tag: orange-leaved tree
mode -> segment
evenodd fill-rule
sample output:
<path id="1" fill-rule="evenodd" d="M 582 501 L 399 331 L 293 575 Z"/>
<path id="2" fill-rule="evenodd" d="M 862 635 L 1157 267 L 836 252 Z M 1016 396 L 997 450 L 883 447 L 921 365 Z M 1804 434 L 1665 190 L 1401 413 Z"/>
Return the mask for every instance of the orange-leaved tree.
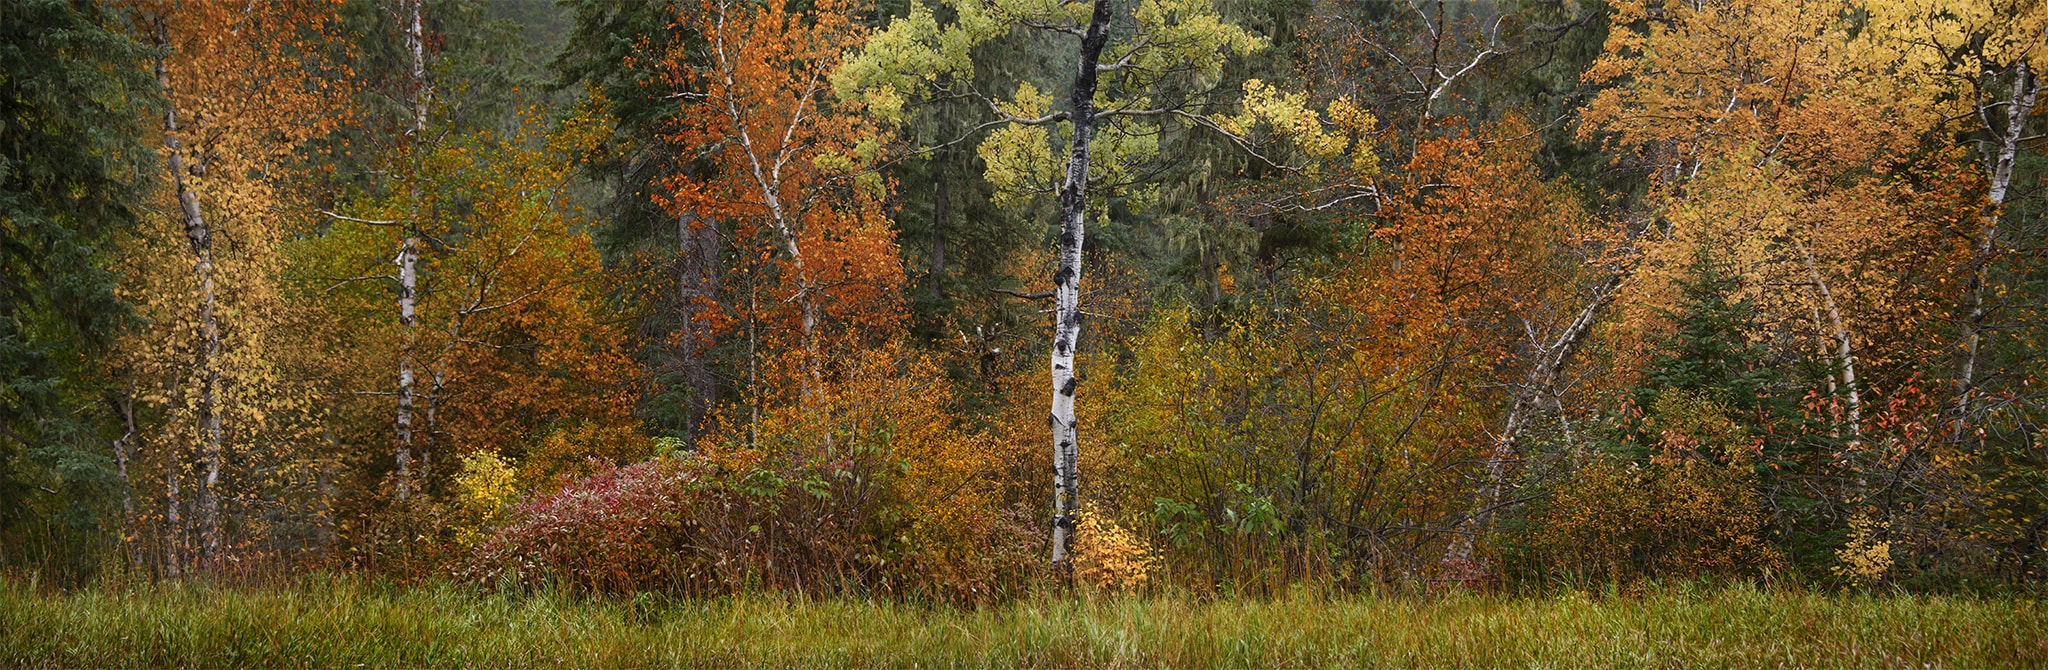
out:
<path id="1" fill-rule="evenodd" d="M 1646 281 L 1626 301 L 1629 319 L 1650 319 L 1677 300 L 1676 275 L 1702 245 L 1722 250 L 1744 275 L 1743 285 L 1767 317 L 1808 338 L 1833 365 L 1829 393 L 1843 406 L 1839 431 L 1855 438 L 1872 377 L 1867 367 L 1917 359 L 1942 278 L 1925 276 L 1920 269 L 1950 265 L 1944 229 L 1954 217 L 1928 209 L 1930 199 L 1956 204 L 1954 189 L 1920 177 L 1947 172 L 1954 157 L 1926 140 L 1943 123 L 1947 103 L 1871 58 L 1872 47 L 1835 3 L 1778 0 L 1760 3 L 1622 3 L 1605 53 L 1585 75 L 1588 82 L 1610 85 L 1590 102 L 1580 133 L 1625 153 L 1653 177 L 1649 206 L 1659 213 L 1660 240 L 1646 245 Z"/>
<path id="2" fill-rule="evenodd" d="M 1413 387 L 1428 391 L 1416 399 L 1417 417 L 1449 449 L 1424 460 L 1434 466 L 1456 462 L 1477 462 L 1481 468 L 1466 510 L 1440 512 L 1454 521 L 1443 563 L 1454 573 L 1471 573 L 1475 544 L 1506 500 L 1509 464 L 1524 457 L 1522 437 L 1543 416 L 1563 412 L 1562 382 L 1577 351 L 1587 342 L 1604 306 L 1632 271 L 1631 252 L 1618 232 L 1599 226 L 1567 185 L 1543 180 L 1532 155 L 1527 125 L 1512 118 L 1498 125 L 1417 142 L 1413 158 L 1385 183 L 1386 196 L 1371 243 L 1325 298 L 1356 311 L 1356 327 L 1383 333 L 1368 350 L 1377 358 L 1374 368 L 1411 371 Z M 1497 420 L 1481 414 L 1460 422 L 1459 414 L 1498 411 Z M 1459 508 L 1464 499 L 1425 502 Z"/>
<path id="3" fill-rule="evenodd" d="M 741 295 L 727 297 L 723 306 L 745 326 L 749 391 L 756 412 L 762 403 L 765 351 L 793 347 L 803 352 L 802 394 L 819 378 L 827 341 L 900 328 L 902 270 L 894 234 L 882 212 L 887 185 L 871 168 L 882 156 L 882 137 L 857 103 L 834 97 L 829 78 L 845 52 L 862 44 L 866 31 L 853 21 L 854 5 L 843 0 L 830 0 L 800 9 L 785 4 L 706 0 L 679 5 L 672 29 L 696 36 L 654 54 L 679 106 L 662 137 L 694 160 L 692 168 L 671 176 L 660 203 L 692 231 L 725 231 L 721 239 L 737 262 Z M 717 321 L 706 304 L 692 318 Z"/>

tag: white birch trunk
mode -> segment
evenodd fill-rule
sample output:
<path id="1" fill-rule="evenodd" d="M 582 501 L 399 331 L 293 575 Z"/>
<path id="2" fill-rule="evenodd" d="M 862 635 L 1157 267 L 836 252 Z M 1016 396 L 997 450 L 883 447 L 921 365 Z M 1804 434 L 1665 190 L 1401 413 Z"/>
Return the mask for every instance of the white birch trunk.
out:
<path id="1" fill-rule="evenodd" d="M 116 411 L 123 417 L 124 434 L 113 443 L 119 476 L 123 486 L 120 531 L 123 550 L 129 556 L 131 572 L 141 574 L 144 555 L 136 544 L 136 513 L 133 494 L 135 487 L 130 477 L 129 463 L 139 454 L 139 438 L 134 413 L 134 382 L 131 376 L 128 389 L 114 401 Z"/>
<path id="2" fill-rule="evenodd" d="M 1053 529 L 1051 559 L 1056 566 L 1067 565 L 1072 537 L 1078 521 L 1078 427 L 1074 410 L 1078 381 L 1075 375 L 1075 357 L 1080 331 L 1080 286 L 1085 236 L 1086 193 L 1095 120 L 1094 100 L 1101 52 L 1106 44 L 1110 18 L 1110 0 L 1094 0 L 1091 21 L 1081 39 L 1081 50 L 1070 100 L 1069 118 L 1073 129 L 1072 143 L 1059 198 L 1061 229 L 1058 236 L 1059 260 L 1054 276 L 1055 324 L 1050 363 L 1052 399 L 1049 421 L 1054 451 Z"/>
<path id="3" fill-rule="evenodd" d="M 399 285 L 397 303 L 403 340 L 399 354 L 396 426 L 396 494 L 399 501 L 408 500 L 413 487 L 413 470 L 415 380 L 414 359 L 417 337 L 416 332 L 415 310 L 417 278 L 417 238 L 409 227 L 397 258 Z"/>
<path id="4" fill-rule="evenodd" d="M 780 238 L 797 278 L 797 293 L 790 299 L 798 304 L 806 359 L 807 378 L 799 394 L 806 405 L 810 402 L 812 389 L 821 378 L 818 330 L 819 322 L 818 285 L 808 274 L 800 241 L 803 230 L 796 214 L 790 211 L 781 197 L 782 173 L 791 160 L 799 158 L 793 140 L 798 129 L 811 121 L 806 110 L 815 97 L 823 92 L 826 72 L 814 68 L 804 88 L 796 94 L 796 105 L 787 124 L 780 131 L 780 139 L 771 156 L 753 137 L 738 97 L 743 86 L 734 75 L 739 65 L 728 52 L 725 26 L 731 4 L 721 2 L 712 44 L 712 53 L 724 87 L 723 110 L 748 163 L 749 175 L 762 196 L 771 227 Z"/>
<path id="5" fill-rule="evenodd" d="M 1799 249 L 1829 320 L 1836 350 L 1834 354 L 1839 372 L 1841 391 L 1845 393 L 1847 420 L 1852 441 L 1860 441 L 1862 412 L 1853 345 L 1853 338 L 1824 278 L 1819 272 L 1812 253 L 1802 243 Z"/>
<path id="6" fill-rule="evenodd" d="M 196 407 L 201 442 L 200 467 L 202 474 L 195 497 L 199 525 L 201 562 L 209 563 L 216 558 L 222 547 L 219 513 L 218 488 L 222 471 L 221 378 L 219 366 L 221 344 L 214 276 L 214 262 L 211 231 L 204 219 L 197 196 L 187 181 L 177 113 L 178 108 L 164 56 L 160 55 L 156 64 L 156 74 L 165 104 L 163 126 L 168 168 L 179 204 L 189 248 L 193 255 L 193 272 L 199 297 L 195 306 L 200 354 L 198 364 L 202 384 Z M 168 49 L 167 27 L 159 17 L 156 22 L 157 47 Z"/>
<path id="7" fill-rule="evenodd" d="M 405 236 L 395 262 L 398 267 L 398 288 L 397 304 L 403 340 L 399 354 L 397 405 L 395 421 L 396 453 L 396 494 L 399 501 L 408 500 L 413 488 L 414 430 L 416 329 L 417 267 L 420 239 L 417 207 L 420 195 L 415 184 L 411 199 L 413 210 L 405 223 Z M 429 91 L 426 79 L 422 9 L 425 0 L 412 0 L 408 5 L 409 23 L 406 33 L 406 45 L 412 58 L 410 76 L 413 89 L 413 130 L 414 160 L 417 167 L 418 154 L 424 138 Z"/>
<path id="8" fill-rule="evenodd" d="M 1995 149 L 1987 148 L 1985 158 L 1989 181 L 1987 202 L 1982 216 L 1984 221 L 1971 258 L 1965 298 L 1968 314 L 1963 345 L 1955 383 L 1958 396 L 1955 421 L 1952 426 L 1955 439 L 1960 439 L 1968 427 L 1971 397 L 1975 390 L 1982 334 L 1987 313 L 1984 305 L 1989 266 L 1996 249 L 2001 210 L 2009 191 L 2014 165 L 2025 126 L 2037 98 L 2036 76 L 2023 60 L 2014 67 L 2013 91 L 2006 107 L 2007 127 Z"/>
<path id="9" fill-rule="evenodd" d="M 1519 435 L 1544 399 L 1551 396 L 1559 373 L 1590 331 L 1601 310 L 1612 298 L 1634 269 L 1633 263 L 1610 277 L 1595 289 L 1590 301 L 1559 334 L 1548 343 L 1536 343 L 1535 360 L 1503 418 L 1501 429 L 1488 450 L 1483 469 L 1483 481 L 1475 496 L 1471 510 L 1457 525 L 1442 562 L 1453 577 L 1465 577 L 1473 568 L 1472 561 L 1478 538 L 1489 530 L 1494 513 L 1501 505 L 1506 486 L 1506 470 L 1510 461 L 1517 456 Z"/>

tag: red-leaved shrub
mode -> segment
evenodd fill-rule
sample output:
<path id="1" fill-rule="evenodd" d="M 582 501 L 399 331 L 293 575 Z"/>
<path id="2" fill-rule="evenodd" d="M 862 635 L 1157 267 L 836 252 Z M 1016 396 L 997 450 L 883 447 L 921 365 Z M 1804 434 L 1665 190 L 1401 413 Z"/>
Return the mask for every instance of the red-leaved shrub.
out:
<path id="1" fill-rule="evenodd" d="M 746 588 L 834 589 L 858 581 L 879 562 L 879 554 L 860 550 L 873 544 L 870 530 L 878 489 L 854 462 L 808 463 L 779 467 L 693 456 L 655 459 L 624 467 L 600 467 L 594 474 L 569 481 L 554 493 L 530 499 L 515 507 L 510 522 L 482 545 L 465 572 L 468 577 L 488 583 L 560 581 L 579 588 L 604 591 L 661 590 L 688 593 L 725 592 Z"/>

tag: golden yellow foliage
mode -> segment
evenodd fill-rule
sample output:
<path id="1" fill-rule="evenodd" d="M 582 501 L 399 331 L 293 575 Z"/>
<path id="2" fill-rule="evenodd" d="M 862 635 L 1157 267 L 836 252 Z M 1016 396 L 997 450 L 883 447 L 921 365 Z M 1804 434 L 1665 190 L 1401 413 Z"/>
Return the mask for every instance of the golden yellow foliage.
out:
<path id="1" fill-rule="evenodd" d="M 1835 553 L 1839 564 L 1830 568 L 1834 575 L 1862 584 L 1869 584 L 1882 580 L 1889 572 L 1892 564 L 1891 543 L 1882 537 L 1891 525 L 1887 522 L 1879 521 L 1863 514 L 1857 514 L 1850 519 L 1851 535 L 1845 546 Z"/>
<path id="2" fill-rule="evenodd" d="M 1158 559 L 1147 542 L 1095 509 L 1087 509 L 1080 514 L 1073 561 L 1074 576 L 1082 583 L 1107 592 L 1128 592 L 1144 587 L 1158 564 Z"/>
<path id="3" fill-rule="evenodd" d="M 486 531 L 510 505 L 518 500 L 523 490 L 517 483 L 517 472 L 511 464 L 490 451 L 476 451 L 464 455 L 461 460 L 461 468 L 455 476 L 456 501 L 464 518 L 455 525 L 456 541 L 464 547 L 474 546 L 485 537 Z"/>

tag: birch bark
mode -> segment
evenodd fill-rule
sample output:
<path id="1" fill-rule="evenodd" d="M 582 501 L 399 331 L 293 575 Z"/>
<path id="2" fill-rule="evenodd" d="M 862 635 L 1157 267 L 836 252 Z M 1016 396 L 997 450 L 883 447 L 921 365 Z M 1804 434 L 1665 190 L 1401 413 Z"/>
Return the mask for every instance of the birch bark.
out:
<path id="1" fill-rule="evenodd" d="M 793 99 L 796 103 L 776 139 L 776 129 L 770 128 L 769 140 L 776 143 L 769 148 L 756 141 L 749 129 L 748 112 L 741 107 L 740 91 L 744 90 L 737 71 L 742 65 L 734 51 L 745 46 L 728 44 L 726 23 L 733 3 L 720 3 L 712 41 L 712 53 L 723 86 L 722 107 L 747 162 L 749 176 L 760 193 L 771 227 L 781 240 L 797 279 L 797 293 L 791 298 L 798 304 L 808 375 L 800 394 L 807 404 L 821 375 L 818 329 L 820 317 L 818 293 L 821 289 L 806 266 L 801 240 L 803 233 L 799 212 L 791 212 L 781 195 L 785 184 L 784 172 L 798 156 L 799 143 L 793 141 L 801 128 L 815 120 L 811 112 L 813 100 L 825 89 L 827 70 L 815 66 Z"/>
<path id="2" fill-rule="evenodd" d="M 1050 364 L 1052 406 L 1049 420 L 1054 446 L 1054 511 L 1051 559 L 1056 566 L 1067 565 L 1073 533 L 1078 521 L 1078 428 L 1075 415 L 1075 396 L 1078 384 L 1075 374 L 1075 356 L 1080 330 L 1080 284 L 1085 233 L 1086 189 L 1089 174 L 1090 150 L 1095 130 L 1095 98 L 1100 57 L 1107 40 L 1111 14 L 1110 0 L 1094 0 L 1091 21 L 1081 37 L 1081 49 L 1070 99 L 1069 119 L 1072 125 L 1072 142 L 1058 201 L 1061 214 L 1061 229 L 1058 236 L 1059 262 L 1053 278 L 1055 287 L 1055 325 Z"/>
<path id="3" fill-rule="evenodd" d="M 1997 140 L 1995 149 L 1986 147 L 1985 159 L 1989 182 L 1987 203 L 1982 214 L 1984 223 L 1973 250 L 1965 296 L 1968 316 L 1965 322 L 1965 335 L 1955 383 L 1958 397 L 1953 433 L 1959 439 L 1968 427 L 1971 397 L 1976 388 L 1981 342 L 1986 320 L 1985 295 L 1990 263 L 1997 249 L 2001 210 L 2010 188 L 2014 165 L 2027 120 L 2037 100 L 2037 78 L 2024 60 L 2014 67 L 2013 91 L 2006 105 L 2006 130 L 2001 134 L 1987 124 Z"/>
<path id="4" fill-rule="evenodd" d="M 165 102 L 163 126 L 168 169 L 179 204 L 184 230 L 193 258 L 193 272 L 198 293 L 196 312 L 199 353 L 198 368 L 201 384 L 196 410 L 201 442 L 200 467 L 202 474 L 194 499 L 198 519 L 201 563 L 208 563 L 216 558 L 222 545 L 219 515 L 218 489 L 222 468 L 221 380 L 219 361 L 222 346 L 217 311 L 212 234 L 203 216 L 197 195 L 187 180 L 178 117 L 178 106 L 164 57 L 161 53 L 156 63 L 156 76 Z M 156 47 L 168 49 L 168 30 L 160 16 L 156 21 Z"/>
<path id="5" fill-rule="evenodd" d="M 1846 394 L 1847 417 L 1852 440 L 1861 440 L 1861 404 L 1857 378 L 1857 372 L 1851 334 L 1828 285 L 1818 269 L 1812 254 L 1802 243 L 1799 247 L 1805 266 L 1809 273 L 1829 320 L 1835 345 L 1835 357 L 1842 389 Z"/>
<path id="6" fill-rule="evenodd" d="M 398 268 L 398 286 L 397 304 L 403 339 L 399 353 L 397 407 L 395 420 L 397 499 L 407 501 L 414 486 L 413 466 L 415 437 L 413 425 L 415 409 L 415 359 L 418 337 L 415 318 L 418 278 L 418 248 L 421 241 L 417 210 L 420 194 L 415 183 L 410 199 L 413 210 L 405 223 L 405 235 L 395 261 Z M 411 55 L 412 110 L 414 119 L 412 142 L 416 161 L 424 136 L 429 92 L 425 69 L 423 17 L 423 0 L 413 0 L 407 4 L 409 24 L 406 33 L 406 46 Z"/>
<path id="7" fill-rule="evenodd" d="M 1612 298 L 1634 269 L 1633 264 L 1604 280 L 1594 291 L 1589 301 L 1554 339 L 1546 343 L 1536 343 L 1535 360 L 1505 415 L 1484 463 L 1484 479 L 1470 511 L 1458 524 L 1442 563 L 1452 574 L 1461 576 L 1473 570 L 1472 557 L 1479 537 L 1489 530 L 1494 513 L 1501 505 L 1506 486 L 1506 467 L 1518 452 L 1518 438 L 1535 411 L 1541 408 L 1545 398 L 1554 397 L 1554 387 L 1559 373 L 1591 330 L 1601 310 Z"/>

